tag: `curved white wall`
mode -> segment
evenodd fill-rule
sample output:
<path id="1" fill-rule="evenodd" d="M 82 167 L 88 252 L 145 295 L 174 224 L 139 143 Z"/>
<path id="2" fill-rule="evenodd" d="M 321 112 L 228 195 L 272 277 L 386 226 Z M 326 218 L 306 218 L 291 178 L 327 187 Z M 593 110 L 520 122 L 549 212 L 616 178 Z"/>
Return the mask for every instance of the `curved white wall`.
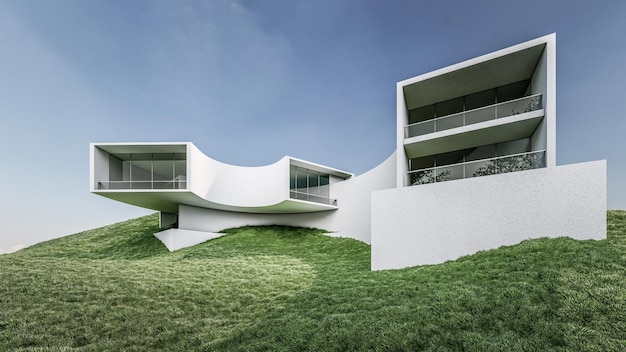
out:
<path id="1" fill-rule="evenodd" d="M 348 180 L 331 185 L 331 194 L 339 200 L 339 209 L 335 211 L 335 217 L 333 223 L 327 229 L 337 232 L 337 236 L 353 238 L 367 243 L 371 243 L 371 196 L 373 191 L 394 188 L 396 183 L 396 152 L 394 152 L 383 162 L 373 169 L 363 174 Z"/>
<path id="2" fill-rule="evenodd" d="M 362 175 L 343 181 L 331 184 L 330 192 L 333 197 L 338 199 L 339 208 L 330 211 L 292 214 L 266 214 L 223 211 L 185 205 L 179 205 L 179 228 L 196 231 L 217 232 L 227 228 L 238 227 L 248 225 L 279 225 L 313 227 L 331 231 L 337 236 L 353 238 L 367 243 L 371 242 L 371 197 L 372 191 L 395 187 L 396 158 L 394 153 L 385 161 L 373 169 Z"/>
<path id="3" fill-rule="evenodd" d="M 244 167 L 225 164 L 212 159 L 200 152 L 191 142 L 188 146 L 188 163 L 190 167 L 189 181 L 191 186 L 191 191 L 200 197 L 208 201 L 227 206 L 244 207 L 261 207 L 275 205 L 289 198 L 289 160 L 286 156 L 274 164 L 258 167 Z"/>

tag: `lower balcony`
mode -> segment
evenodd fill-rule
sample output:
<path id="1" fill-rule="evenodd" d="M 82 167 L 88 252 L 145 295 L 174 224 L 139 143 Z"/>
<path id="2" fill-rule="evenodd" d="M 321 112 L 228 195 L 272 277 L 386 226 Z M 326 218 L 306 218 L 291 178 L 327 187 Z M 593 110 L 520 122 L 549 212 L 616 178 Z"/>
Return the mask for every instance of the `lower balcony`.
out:
<path id="1" fill-rule="evenodd" d="M 408 172 L 408 186 L 439 182 L 467 178 L 499 174 L 541 168 L 545 167 L 545 150 L 537 151 L 503 156 L 466 162 L 421 169 Z"/>
<path id="2" fill-rule="evenodd" d="M 293 199 L 301 200 L 318 203 L 335 206 L 337 206 L 337 199 L 333 199 L 325 196 L 308 193 L 298 191 L 294 190 L 290 190 L 290 198 Z"/>

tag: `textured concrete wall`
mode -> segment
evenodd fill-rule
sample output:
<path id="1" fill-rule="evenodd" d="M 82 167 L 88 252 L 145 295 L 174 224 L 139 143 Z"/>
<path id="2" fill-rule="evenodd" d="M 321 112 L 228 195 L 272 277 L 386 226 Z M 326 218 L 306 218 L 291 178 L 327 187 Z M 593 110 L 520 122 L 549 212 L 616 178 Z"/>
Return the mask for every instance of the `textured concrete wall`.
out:
<path id="1" fill-rule="evenodd" d="M 604 239 L 606 235 L 606 161 L 591 162 L 432 184 L 378 191 L 372 195 L 372 270 L 393 269 L 428 264 L 437 264 L 479 251 L 515 244 L 530 238 L 567 236 L 577 239 Z"/>

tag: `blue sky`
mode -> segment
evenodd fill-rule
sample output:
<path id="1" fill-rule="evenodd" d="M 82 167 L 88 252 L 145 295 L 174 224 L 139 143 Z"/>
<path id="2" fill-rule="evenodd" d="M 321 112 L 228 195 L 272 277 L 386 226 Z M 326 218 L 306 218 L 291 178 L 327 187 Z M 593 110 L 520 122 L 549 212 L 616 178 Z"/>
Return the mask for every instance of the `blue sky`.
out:
<path id="1" fill-rule="evenodd" d="M 547 34 L 557 32 L 557 165 L 601 159 L 608 159 L 608 209 L 626 209 L 626 64 L 626 2 L 622 1 L 297 1 L 226 1 L 218 0 L 196 1 L 97 1 L 67 0 L 43 1 L 0 0 L 0 145 L 3 151 L 0 186 L 3 201 L 0 205 L 0 252 L 56 237 L 151 213 L 88 193 L 89 142 L 191 141 L 212 158 L 231 164 L 253 166 L 269 164 L 289 155 L 361 174 L 377 165 L 395 150 L 395 85 L 398 81 Z"/>

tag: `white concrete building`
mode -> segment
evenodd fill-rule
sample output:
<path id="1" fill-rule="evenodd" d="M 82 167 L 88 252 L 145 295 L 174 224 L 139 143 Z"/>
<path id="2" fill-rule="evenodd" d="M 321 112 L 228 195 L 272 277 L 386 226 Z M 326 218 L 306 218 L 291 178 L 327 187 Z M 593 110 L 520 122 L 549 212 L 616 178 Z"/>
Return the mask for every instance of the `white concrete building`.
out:
<path id="1" fill-rule="evenodd" d="M 286 156 L 274 164 L 262 167 L 240 167 L 220 163 L 203 154 L 191 143 L 94 143 L 90 145 L 90 192 L 123 202 L 160 211 L 161 227 L 171 227 L 155 235 L 171 250 L 187 247 L 218 236 L 220 230 L 236 226 L 274 224 L 315 227 L 328 230 L 330 235 L 354 238 L 372 244 L 372 270 L 378 270 L 439 263 L 483 250 L 514 244 L 529 238 L 567 236 L 578 239 L 604 239 L 606 235 L 606 160 L 563 166 L 556 166 L 556 36 L 552 34 L 400 82 L 397 86 L 397 151 L 369 173 L 359 175 Z"/>

